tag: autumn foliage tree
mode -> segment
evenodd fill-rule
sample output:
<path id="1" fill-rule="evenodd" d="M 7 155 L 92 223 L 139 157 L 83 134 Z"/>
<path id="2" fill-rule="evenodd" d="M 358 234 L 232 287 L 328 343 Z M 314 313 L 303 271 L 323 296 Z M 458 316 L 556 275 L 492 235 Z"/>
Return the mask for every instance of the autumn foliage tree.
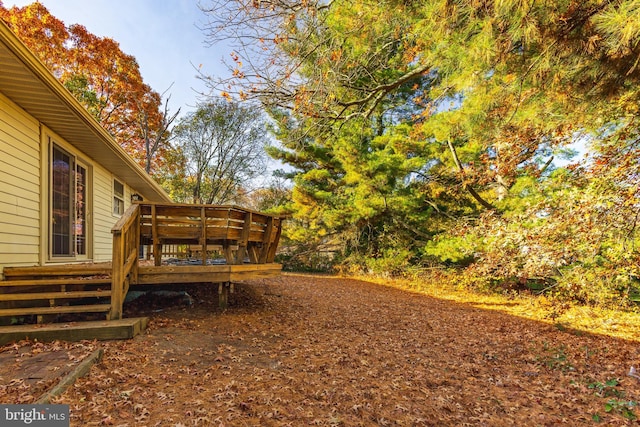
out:
<path id="1" fill-rule="evenodd" d="M 95 36 L 82 25 L 76 24 L 67 27 L 63 22 L 55 17 L 39 1 L 23 7 L 4 8 L 0 1 L 0 17 L 76 97 L 100 123 L 149 173 L 163 161 L 164 150 L 168 149 L 166 142 L 166 124 L 176 118 L 163 105 L 162 96 L 144 83 L 135 58 L 122 52 L 117 42 L 109 38 Z"/>
<path id="2" fill-rule="evenodd" d="M 237 1 L 229 2 L 212 1 L 202 6 L 210 18 L 207 33 L 212 43 L 226 38 L 235 48 L 229 57 L 230 79 L 206 78 L 211 87 L 230 97 L 260 102 L 272 113 L 281 145 L 270 153 L 292 167 L 294 215 L 307 221 L 300 238 L 339 236 L 349 265 L 376 271 L 405 270 L 432 263 L 466 267 L 477 284 L 507 286 L 537 282 L 559 294 L 590 302 L 613 301 L 633 291 L 638 276 L 637 225 L 638 210 L 637 149 L 640 10 L 634 1 L 503 2 L 448 0 L 424 2 L 389 1 Z M 590 153 L 588 161 L 571 160 L 576 146 Z"/>

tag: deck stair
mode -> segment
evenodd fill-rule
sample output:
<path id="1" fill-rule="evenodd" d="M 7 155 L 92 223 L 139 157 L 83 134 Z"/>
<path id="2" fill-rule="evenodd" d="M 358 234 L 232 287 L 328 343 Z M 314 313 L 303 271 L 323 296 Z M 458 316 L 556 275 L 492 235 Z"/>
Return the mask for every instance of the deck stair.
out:
<path id="1" fill-rule="evenodd" d="M 6 267 L 3 273 L 6 280 L 0 281 L 0 324 L 19 323 L 21 318 L 29 316 L 37 316 L 37 323 L 55 321 L 62 315 L 72 313 L 103 313 L 103 319 L 107 317 L 111 307 L 110 303 L 111 293 L 111 266 L 104 264 L 95 264 L 91 265 L 70 265 L 35 267 Z"/>

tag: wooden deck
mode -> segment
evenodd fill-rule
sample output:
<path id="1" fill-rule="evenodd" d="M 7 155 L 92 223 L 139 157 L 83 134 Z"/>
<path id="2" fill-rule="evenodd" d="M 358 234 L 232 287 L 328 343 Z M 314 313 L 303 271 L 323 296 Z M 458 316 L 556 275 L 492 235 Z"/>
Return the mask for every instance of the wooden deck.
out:
<path id="1" fill-rule="evenodd" d="M 79 313 L 92 314 L 106 320 L 121 320 L 125 296 L 132 285 L 147 285 L 175 283 L 197 283 L 218 285 L 220 303 L 225 304 L 234 282 L 257 277 L 265 277 L 281 273 L 281 265 L 274 262 L 282 225 L 282 218 L 231 206 L 164 204 L 137 203 L 131 206 L 113 228 L 113 255 L 111 263 L 21 267 L 4 267 L 4 280 L 0 282 L 0 325 L 22 323 L 25 318 L 36 319 L 36 323 L 52 323 Z M 197 254 L 197 260 L 189 259 L 187 265 L 166 265 L 165 248 L 174 248 L 172 255 L 180 254 L 184 257 Z M 143 253 L 147 261 L 141 262 L 140 257 Z M 0 335 L 6 332 L 0 328 Z"/>

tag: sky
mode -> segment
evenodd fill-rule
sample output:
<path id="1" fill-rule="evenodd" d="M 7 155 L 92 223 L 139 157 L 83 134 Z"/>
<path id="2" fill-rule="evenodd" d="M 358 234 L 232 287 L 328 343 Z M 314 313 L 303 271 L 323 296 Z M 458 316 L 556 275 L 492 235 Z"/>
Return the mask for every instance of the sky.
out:
<path id="1" fill-rule="evenodd" d="M 198 93 L 205 92 L 207 88 L 197 77 L 197 66 L 207 75 L 226 76 L 226 69 L 222 64 L 222 58 L 231 52 L 224 47 L 206 47 L 204 33 L 200 28 L 206 21 L 206 16 L 198 7 L 199 0 L 39 0 L 51 13 L 67 25 L 80 24 L 86 27 L 88 31 L 98 36 L 111 38 L 120 44 L 121 50 L 137 59 L 144 82 L 152 87 L 156 92 L 161 93 L 168 89 L 167 95 L 171 95 L 169 106 L 171 113 L 181 107 L 181 115 L 194 110 L 199 97 Z M 5 8 L 15 6 L 21 7 L 32 3 L 36 0 L 1 0 Z"/>

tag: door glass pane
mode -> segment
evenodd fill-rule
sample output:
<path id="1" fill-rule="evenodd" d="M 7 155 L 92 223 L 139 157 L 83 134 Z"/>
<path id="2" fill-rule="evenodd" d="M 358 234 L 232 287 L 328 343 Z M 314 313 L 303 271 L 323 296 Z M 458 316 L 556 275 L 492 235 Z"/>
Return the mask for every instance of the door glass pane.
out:
<path id="1" fill-rule="evenodd" d="M 87 190 L 86 186 L 87 180 L 87 170 L 83 166 L 77 165 L 76 168 L 75 191 L 75 222 L 74 226 L 75 236 L 75 247 L 76 255 L 86 255 L 86 201 Z"/>
<path id="2" fill-rule="evenodd" d="M 51 251 L 53 256 L 71 256 L 72 247 L 71 243 L 72 233 L 71 221 L 72 205 L 72 160 L 71 156 L 54 147 L 52 155 L 52 192 L 51 196 L 52 200 L 51 225 Z"/>

